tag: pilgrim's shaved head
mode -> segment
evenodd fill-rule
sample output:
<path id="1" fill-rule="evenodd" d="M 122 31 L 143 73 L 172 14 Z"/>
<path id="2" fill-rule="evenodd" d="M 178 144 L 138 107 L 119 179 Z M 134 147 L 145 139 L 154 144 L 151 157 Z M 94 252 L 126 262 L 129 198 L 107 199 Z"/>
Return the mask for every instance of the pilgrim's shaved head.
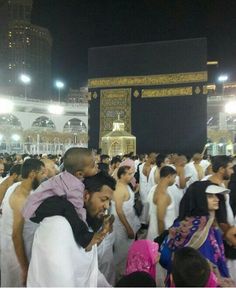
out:
<path id="1" fill-rule="evenodd" d="M 81 171 L 83 170 L 85 163 L 85 158 L 88 156 L 92 156 L 93 154 L 92 150 L 91 150 L 87 148 L 82 148 L 74 147 L 69 149 L 68 149 L 64 155 L 64 166 L 65 170 L 73 175 L 75 175 L 76 172 Z"/>

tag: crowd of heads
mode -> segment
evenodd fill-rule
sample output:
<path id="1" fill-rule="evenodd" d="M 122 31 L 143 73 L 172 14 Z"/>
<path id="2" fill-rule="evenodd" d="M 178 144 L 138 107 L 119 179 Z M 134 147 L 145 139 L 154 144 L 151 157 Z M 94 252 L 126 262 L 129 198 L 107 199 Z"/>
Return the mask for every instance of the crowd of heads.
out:
<path id="1" fill-rule="evenodd" d="M 152 152 L 147 154 L 134 155 L 133 153 L 121 156 L 119 155 L 112 157 L 104 154 L 100 155 L 89 149 L 75 147 L 66 151 L 64 155 L 53 155 L 39 154 L 41 155 L 15 154 L 10 155 L 6 154 L 0 155 L 0 175 L 3 179 L 7 174 L 14 178 L 14 182 L 30 178 L 32 181 L 32 190 L 37 189 L 41 182 L 54 176 L 62 171 L 66 171 L 71 174 L 82 180 L 85 186 L 84 202 L 87 210 L 92 218 L 102 219 L 109 208 L 111 201 L 113 192 L 116 188 L 116 180 L 129 184 L 135 176 L 135 167 L 137 172 L 137 165 L 145 162 L 151 165 L 156 165 L 159 170 L 159 175 L 160 179 L 167 181 L 168 187 L 174 184 L 178 169 L 183 168 L 190 160 L 199 165 L 204 157 L 201 153 L 195 153 L 192 157 L 188 157 L 182 154 L 165 154 Z M 172 263 L 172 269 L 171 280 L 176 287 L 185 287 L 190 286 L 205 287 L 211 277 L 210 267 L 206 259 L 195 249 L 188 247 L 184 247 L 175 252 Z M 209 202 L 216 211 L 216 219 L 221 221 L 225 214 L 224 196 L 220 194 L 214 199 L 210 190 L 211 182 L 206 181 L 204 182 L 197 182 L 190 186 L 180 202 L 179 215 L 178 220 L 183 220 L 187 217 L 198 216 L 209 216 Z M 154 258 L 152 254 L 148 255 L 147 261 L 151 263 L 149 267 L 151 271 L 140 270 L 136 269 L 139 260 L 142 267 L 142 258 L 138 259 L 135 254 L 138 251 L 139 258 L 145 244 L 137 241 L 132 249 L 129 253 L 133 253 L 130 257 L 136 261 L 127 262 L 129 272 L 117 283 L 116 287 L 138 287 L 136 286 L 151 287 L 156 286 L 154 278 L 149 275 L 155 273 L 154 269 L 158 255 L 158 246 L 155 242 L 155 250 L 157 253 Z M 228 156 L 222 155 L 223 156 L 207 157 L 210 164 L 207 168 L 205 174 L 217 173 L 221 176 L 223 180 L 229 180 L 233 172 L 232 158 Z M 146 250 L 152 249 L 150 244 Z"/>
<path id="2" fill-rule="evenodd" d="M 11 168 L 16 165 L 18 164 L 19 165 L 23 164 L 26 160 L 30 159 L 34 159 L 42 161 L 45 165 L 50 171 L 49 170 L 50 177 L 52 173 L 53 174 L 55 175 L 53 171 L 55 167 L 60 166 L 63 159 L 61 155 L 43 154 L 37 154 L 33 155 L 27 154 L 13 154 L 4 153 L 0 154 L 0 176 L 4 177 L 5 176 L 10 173 Z"/>

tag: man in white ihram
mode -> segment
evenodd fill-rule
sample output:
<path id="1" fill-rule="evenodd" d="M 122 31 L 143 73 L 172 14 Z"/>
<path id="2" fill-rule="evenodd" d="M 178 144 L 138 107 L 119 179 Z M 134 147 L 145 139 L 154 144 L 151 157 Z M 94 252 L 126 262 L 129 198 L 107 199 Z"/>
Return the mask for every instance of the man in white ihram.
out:
<path id="1" fill-rule="evenodd" d="M 35 233 L 30 264 L 28 273 L 27 286 L 32 287 L 53 287 L 57 286 L 64 287 L 106 287 L 110 286 L 103 275 L 98 268 L 98 260 L 97 245 L 93 246 L 91 251 L 86 252 L 84 248 L 80 247 L 75 241 L 72 229 L 68 221 L 63 216 L 51 216 L 43 219 Z M 84 205 L 87 212 L 87 223 L 92 228 L 92 223 L 101 220 L 109 206 L 115 186 L 115 181 L 108 175 L 106 179 L 102 176 L 98 174 L 86 179 L 85 188 Z M 89 216 L 90 222 L 88 220 Z"/>

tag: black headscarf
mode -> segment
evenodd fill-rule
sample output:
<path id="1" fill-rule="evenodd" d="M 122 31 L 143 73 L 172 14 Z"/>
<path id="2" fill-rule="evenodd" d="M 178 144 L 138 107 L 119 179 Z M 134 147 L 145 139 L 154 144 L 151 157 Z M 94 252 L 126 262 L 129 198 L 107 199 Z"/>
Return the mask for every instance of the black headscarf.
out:
<path id="1" fill-rule="evenodd" d="M 234 172 L 231 176 L 231 177 L 228 187 L 231 190 L 230 195 L 230 204 L 233 211 L 234 216 L 236 216 L 236 165 L 234 165 L 233 168 Z"/>
<path id="2" fill-rule="evenodd" d="M 206 191 L 205 193 L 207 187 L 211 185 L 217 185 L 213 183 L 212 182 L 208 180 L 206 181 L 197 181 L 193 183 L 193 184 L 189 186 L 180 203 L 178 220 L 181 221 L 183 220 L 187 217 L 196 216 L 207 216 L 209 215 L 208 206 L 207 196 Z M 227 223 L 227 216 L 226 212 L 225 199 L 223 194 L 216 194 L 219 199 L 219 208 L 216 212 L 216 218 L 218 223 Z"/>

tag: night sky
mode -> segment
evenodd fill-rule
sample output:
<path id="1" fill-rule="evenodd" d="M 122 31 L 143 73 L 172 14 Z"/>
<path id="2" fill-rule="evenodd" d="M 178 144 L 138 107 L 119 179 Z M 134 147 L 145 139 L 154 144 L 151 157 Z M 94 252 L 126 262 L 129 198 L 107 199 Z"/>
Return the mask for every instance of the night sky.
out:
<path id="1" fill-rule="evenodd" d="M 236 80 L 236 1 L 232 0 L 184 0 L 100 0 L 34 0 L 32 16 L 32 23 L 43 26 L 49 29 L 53 38 L 52 61 L 52 74 L 54 78 L 60 78 L 66 82 L 67 87 L 77 88 L 81 86 L 85 86 L 87 81 L 87 59 L 89 47 L 167 40 L 201 37 L 207 37 L 208 41 L 208 60 L 219 60 L 218 73 L 228 73 L 231 81 Z"/>

